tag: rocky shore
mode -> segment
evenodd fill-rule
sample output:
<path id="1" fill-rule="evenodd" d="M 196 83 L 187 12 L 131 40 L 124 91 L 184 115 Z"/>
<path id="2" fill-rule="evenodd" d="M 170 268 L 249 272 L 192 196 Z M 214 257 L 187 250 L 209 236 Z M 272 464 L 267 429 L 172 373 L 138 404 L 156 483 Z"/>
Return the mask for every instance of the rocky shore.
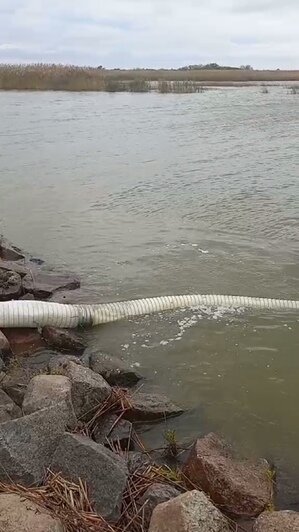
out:
<path id="1" fill-rule="evenodd" d="M 89 348 L 84 337 L 84 331 L 75 332 L 48 327 L 40 329 L 3 329 L 0 333 L 0 530 L 32 532 L 89 532 L 225 532 L 234 530 L 260 532 L 299 532 L 299 513 L 287 510 L 275 511 L 274 473 L 265 459 L 255 462 L 241 460 L 221 437 L 211 433 L 196 440 L 189 449 L 182 449 L 171 431 L 165 432 L 163 448 L 158 451 L 146 449 L 142 441 L 142 423 L 149 422 L 161 423 L 161 434 L 165 429 L 163 423 L 166 417 L 182 415 L 183 409 L 161 394 L 143 392 L 143 378 L 122 359 Z M 83 302 L 84 293 L 76 276 L 50 272 L 42 261 L 29 256 L 2 238 L 0 242 L 0 302 L 15 299 L 34 299 L 63 302 Z"/>

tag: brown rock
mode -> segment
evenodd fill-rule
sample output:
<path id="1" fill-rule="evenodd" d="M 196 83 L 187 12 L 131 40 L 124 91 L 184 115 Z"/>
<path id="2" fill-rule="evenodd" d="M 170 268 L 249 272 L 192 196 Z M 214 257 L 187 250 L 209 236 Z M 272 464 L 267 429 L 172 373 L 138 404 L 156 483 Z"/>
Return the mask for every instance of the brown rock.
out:
<path id="1" fill-rule="evenodd" d="M 46 346 L 46 343 L 37 329 L 23 328 L 9 328 L 5 330 L 5 334 L 10 344 L 12 351 L 14 355 L 24 355 L 35 351 Z"/>
<path id="2" fill-rule="evenodd" d="M 0 389 L 0 423 L 2 423 L 22 416 L 22 411 L 2 389 Z"/>
<path id="3" fill-rule="evenodd" d="M 80 281 L 75 277 L 68 275 L 54 275 L 54 274 L 42 271 L 36 271 L 33 276 L 30 274 L 25 276 L 22 281 L 23 288 L 25 292 L 31 293 L 38 299 L 46 299 L 53 295 L 57 291 L 64 289 L 68 289 L 71 290 L 80 287 Z"/>
<path id="4" fill-rule="evenodd" d="M 9 261 L 14 261 L 23 260 L 26 258 L 25 257 L 21 250 L 15 246 L 14 246 L 6 239 L 2 237 L 0 239 L 0 257 L 2 260 Z"/>
<path id="5" fill-rule="evenodd" d="M 22 286 L 22 282 L 21 278 L 19 274 L 11 271 L 0 269 L 0 301 L 7 301 L 17 299 L 21 294 Z"/>
<path id="6" fill-rule="evenodd" d="M 172 402 L 166 397 L 162 395 L 136 392 L 130 398 L 130 409 L 125 414 L 125 418 L 135 421 L 157 420 L 175 416 L 182 414 L 183 410 Z"/>
<path id="7" fill-rule="evenodd" d="M 110 447 L 110 443 L 118 446 L 119 445 L 123 450 L 127 450 L 133 447 L 133 442 L 131 441 L 132 429 L 132 424 L 128 421 L 123 419 L 119 419 L 119 416 L 111 415 L 106 418 L 99 423 L 95 428 L 93 434 L 93 439 L 97 442 Z"/>
<path id="8" fill-rule="evenodd" d="M 163 503 L 181 495 L 181 492 L 173 486 L 166 484 L 159 483 L 155 483 L 150 486 L 145 492 L 142 497 L 138 499 L 138 505 L 143 508 L 142 513 L 144 521 L 144 525 L 147 530 L 149 526 L 152 514 L 157 505 Z"/>
<path id="9" fill-rule="evenodd" d="M 25 394 L 22 407 L 25 415 L 32 413 L 43 408 L 52 406 L 58 402 L 65 401 L 71 405 L 71 382 L 67 377 L 59 375 L 38 375 L 33 377 L 29 383 Z"/>
<path id="10" fill-rule="evenodd" d="M 63 532 L 64 528 L 61 522 L 58 518 L 51 516 L 44 508 L 40 507 L 22 496 L 17 494 L 7 493 L 0 493 L 0 530 L 7 532 Z"/>
<path id="11" fill-rule="evenodd" d="M 293 511 L 289 511 L 281 511 L 265 512 L 259 516 L 255 523 L 253 530 L 255 532 L 299 532 L 299 513 Z"/>
<path id="12" fill-rule="evenodd" d="M 272 502 L 272 488 L 269 473 L 269 467 L 266 461 L 258 463 L 252 463 L 248 461 L 241 461 L 234 458 L 232 451 L 225 442 L 220 439 L 216 435 L 211 433 L 203 438 L 197 440 L 191 451 L 183 470 L 184 475 L 190 480 L 193 486 L 197 486 L 210 496 L 213 502 L 232 515 L 238 517 L 253 517 L 259 515 Z"/>
<path id="13" fill-rule="evenodd" d="M 214 506 L 202 491 L 193 490 L 185 493 L 177 497 L 159 505 L 154 509 L 149 528 L 149 532 L 228 532 L 231 530 L 227 520 L 215 506 Z"/>
<path id="14" fill-rule="evenodd" d="M 73 332 L 68 330 L 51 327 L 44 327 L 42 330 L 42 335 L 48 345 L 63 352 L 70 352 L 75 355 L 80 355 L 83 353 L 87 346 L 81 337 L 77 334 Z"/>

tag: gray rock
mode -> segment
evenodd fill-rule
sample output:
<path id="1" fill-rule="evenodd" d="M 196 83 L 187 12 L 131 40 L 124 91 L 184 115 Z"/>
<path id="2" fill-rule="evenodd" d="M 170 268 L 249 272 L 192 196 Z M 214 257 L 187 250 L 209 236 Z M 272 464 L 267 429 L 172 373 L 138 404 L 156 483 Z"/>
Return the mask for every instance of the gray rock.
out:
<path id="1" fill-rule="evenodd" d="M 61 521 L 57 518 L 50 515 L 46 510 L 20 495 L 12 493 L 0 493 L 0 530 L 7 532 L 64 532 L 64 528 Z"/>
<path id="2" fill-rule="evenodd" d="M 22 277 L 23 277 L 28 274 L 30 274 L 31 269 L 29 266 L 28 268 L 24 265 L 19 262 L 13 261 L 4 261 L 0 259 L 0 269 L 5 270 L 17 273 Z"/>
<path id="3" fill-rule="evenodd" d="M 74 362 L 68 361 L 63 365 L 59 371 L 70 379 L 72 384 L 72 400 L 75 412 L 79 420 L 93 414 L 95 409 L 101 405 L 111 394 L 111 388 L 103 378 L 88 368 Z"/>
<path id="4" fill-rule="evenodd" d="M 48 345 L 53 348 L 57 349 L 62 352 L 66 351 L 71 353 L 74 355 L 82 355 L 87 346 L 86 344 L 80 336 L 72 331 L 57 328 L 53 327 L 44 327 L 42 330 L 42 335 Z"/>
<path id="5" fill-rule="evenodd" d="M 27 293 L 22 296 L 18 298 L 20 299 L 18 300 L 26 300 L 30 301 L 35 300 L 35 296 L 33 294 Z"/>
<path id="6" fill-rule="evenodd" d="M 95 428 L 93 434 L 93 439 L 98 443 L 109 446 L 110 441 L 114 445 L 119 445 L 123 450 L 127 450 L 133 447 L 133 443 L 131 440 L 132 430 L 132 426 L 131 422 L 123 419 L 119 419 L 119 416 L 115 415 L 111 415 L 106 418 L 102 420 L 101 419 L 99 423 Z"/>
<path id="7" fill-rule="evenodd" d="M 38 299 L 42 299 L 49 298 L 55 292 L 63 289 L 67 289 L 71 290 L 79 287 L 80 283 L 79 279 L 73 276 L 60 274 L 60 275 L 42 271 L 37 270 L 33 275 L 29 274 L 24 276 L 22 281 L 23 291 L 31 293 Z"/>
<path id="8" fill-rule="evenodd" d="M 0 372 L 5 369 L 5 365 L 3 360 L 0 356 Z"/>
<path id="9" fill-rule="evenodd" d="M 2 381 L 2 387 L 5 391 L 17 405 L 21 407 L 22 405 L 27 386 L 32 378 L 36 375 L 48 373 L 48 366 L 49 360 L 58 355 L 53 351 L 45 349 L 42 349 L 37 351 L 29 357 L 21 357 L 16 360 L 12 360 Z"/>
<path id="10" fill-rule="evenodd" d="M 0 258 L 4 261 L 15 261 L 24 260 L 25 256 L 21 250 L 17 247 L 11 244 L 8 240 L 1 236 L 0 239 Z"/>
<path id="11" fill-rule="evenodd" d="M 153 465 L 153 463 L 148 455 L 144 453 L 131 451 L 127 453 L 127 461 L 128 467 L 130 474 L 134 474 L 137 470 L 141 472 L 146 470 L 149 466 Z"/>
<path id="12" fill-rule="evenodd" d="M 26 390 L 28 384 L 31 378 L 34 374 L 34 372 L 29 374 L 27 370 L 21 367 L 14 367 L 9 369 L 7 373 L 2 380 L 1 385 L 3 389 L 16 404 L 21 407 Z"/>
<path id="13" fill-rule="evenodd" d="M 0 423 L 2 423 L 22 416 L 22 414 L 21 410 L 11 399 L 1 388 L 0 390 Z"/>
<path id="14" fill-rule="evenodd" d="M 49 373 L 53 374 L 57 374 L 64 375 L 67 368 L 67 364 L 70 362 L 73 362 L 79 365 L 82 365 L 81 359 L 74 355 L 70 355 L 56 354 L 56 356 L 53 356 L 49 361 L 48 365 L 48 369 Z"/>
<path id="15" fill-rule="evenodd" d="M 57 445 L 60 437 L 66 430 L 75 428 L 76 424 L 73 413 L 65 402 L 63 402 L 51 407 L 43 409 L 27 416 L 0 424 L 0 481 L 14 481 L 26 485 L 42 482 L 47 466 L 48 468 Z"/>
<path id="16" fill-rule="evenodd" d="M 22 406 L 24 414 L 30 414 L 38 410 L 55 405 L 58 402 L 66 402 L 72 409 L 71 392 L 71 382 L 69 378 L 61 375 L 38 375 L 33 377 L 29 383 L 25 394 L 23 404 Z"/>
<path id="17" fill-rule="evenodd" d="M 299 513 L 297 512 L 285 510 L 286 511 L 279 511 L 265 512 L 260 515 L 255 522 L 253 532 L 299 532 Z"/>
<path id="18" fill-rule="evenodd" d="M 173 403 L 165 396 L 157 394 L 144 393 L 136 392 L 130 398 L 131 408 L 125 414 L 125 418 L 135 421 L 142 421 L 163 419 L 179 415 L 183 413 L 182 409 Z"/>
<path id="19" fill-rule="evenodd" d="M 148 532 L 229 532 L 231 529 L 228 521 L 214 505 L 210 501 L 204 493 L 196 490 L 184 493 L 180 496 L 158 505 L 153 512 Z"/>
<path id="20" fill-rule="evenodd" d="M 16 299 L 21 295 L 22 283 L 21 277 L 18 273 L 10 271 L 4 270 L 0 268 L 0 301 L 7 301 L 11 300 Z"/>
<path id="21" fill-rule="evenodd" d="M 105 518 L 111 521 L 117 521 L 120 516 L 122 496 L 126 485 L 128 471 L 124 460 L 101 445 L 84 436 L 66 433 L 62 437 L 53 457 L 51 466 L 51 470 L 61 472 L 62 476 L 73 481 L 77 481 L 79 477 L 86 483 L 96 511 Z"/>
<path id="22" fill-rule="evenodd" d="M 4 333 L 0 330 L 0 357 L 4 360 L 6 361 L 11 358 L 12 354 L 12 352 L 9 341 L 8 340 Z"/>
<path id="23" fill-rule="evenodd" d="M 156 506 L 169 500 L 179 496 L 181 492 L 173 486 L 166 484 L 159 483 L 155 483 L 150 486 L 145 492 L 142 497 L 139 498 L 137 502 L 140 507 L 143 507 L 142 513 L 145 527 L 147 529 L 149 526 L 152 514 Z"/>
<path id="24" fill-rule="evenodd" d="M 136 372 L 126 363 L 117 357 L 113 357 L 104 353 L 99 352 L 95 353 L 90 353 L 89 360 L 89 364 L 91 369 L 97 373 L 103 376 L 107 382 L 111 385 L 120 386 L 132 386 L 136 384 L 142 377 Z"/>

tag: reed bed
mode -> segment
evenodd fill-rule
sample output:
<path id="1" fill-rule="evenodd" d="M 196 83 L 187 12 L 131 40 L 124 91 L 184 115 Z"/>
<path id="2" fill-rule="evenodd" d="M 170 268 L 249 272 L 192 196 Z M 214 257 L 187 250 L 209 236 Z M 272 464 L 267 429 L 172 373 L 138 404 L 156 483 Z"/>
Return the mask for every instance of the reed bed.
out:
<path id="1" fill-rule="evenodd" d="M 160 70 L 143 69 L 129 70 L 107 70 L 102 68 L 86 67 L 80 67 L 71 65 L 43 64 L 16 65 L 8 64 L 0 64 L 0 90 L 33 90 L 98 91 L 117 92 L 121 91 L 134 92 L 146 92 L 163 86 L 172 90 L 160 90 L 160 92 L 198 92 L 198 84 L 205 85 L 227 86 L 235 84 L 254 84 L 260 82 L 299 82 L 299 71 L 275 71 L 265 70 L 261 71 L 236 69 Z"/>

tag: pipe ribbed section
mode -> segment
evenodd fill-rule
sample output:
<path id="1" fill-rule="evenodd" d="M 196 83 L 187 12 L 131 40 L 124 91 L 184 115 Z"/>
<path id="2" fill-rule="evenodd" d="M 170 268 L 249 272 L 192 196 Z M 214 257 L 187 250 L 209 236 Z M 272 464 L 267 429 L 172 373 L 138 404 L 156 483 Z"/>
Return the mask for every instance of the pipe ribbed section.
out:
<path id="1" fill-rule="evenodd" d="M 251 309 L 282 310 L 299 310 L 299 301 L 293 300 L 275 299 L 241 296 L 219 295 L 196 295 L 165 296 L 111 303 L 105 303 L 94 305 L 69 305 L 50 302 L 28 301 L 18 301 L 0 302 L 0 327 L 29 327 L 52 326 L 64 328 L 73 328 L 79 326 L 96 325 L 116 321 L 121 319 L 181 308 L 204 307 L 244 308 Z"/>

